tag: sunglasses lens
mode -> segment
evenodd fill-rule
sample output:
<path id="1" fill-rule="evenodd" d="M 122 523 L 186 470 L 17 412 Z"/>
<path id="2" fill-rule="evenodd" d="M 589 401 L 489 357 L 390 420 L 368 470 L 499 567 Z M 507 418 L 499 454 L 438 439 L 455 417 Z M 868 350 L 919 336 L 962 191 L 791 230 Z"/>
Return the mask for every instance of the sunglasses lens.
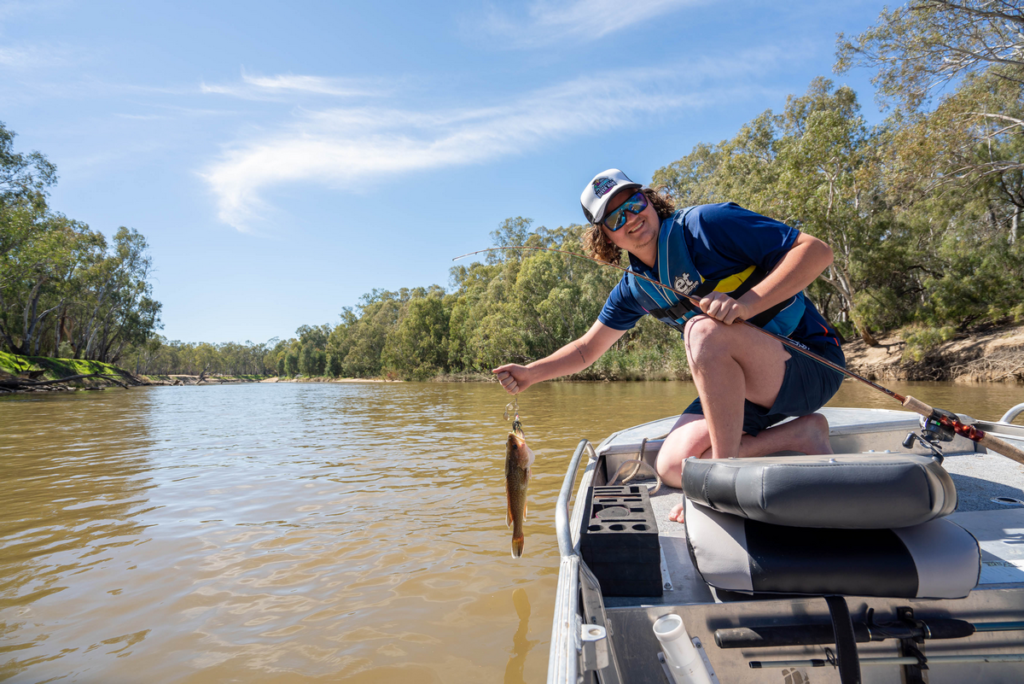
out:
<path id="1" fill-rule="evenodd" d="M 604 219 L 603 223 L 611 232 L 615 232 L 624 226 L 627 221 L 628 217 L 626 213 L 628 211 L 633 214 L 639 214 L 646 208 L 648 203 L 645 195 L 641 192 L 637 192 L 612 212 Z"/>

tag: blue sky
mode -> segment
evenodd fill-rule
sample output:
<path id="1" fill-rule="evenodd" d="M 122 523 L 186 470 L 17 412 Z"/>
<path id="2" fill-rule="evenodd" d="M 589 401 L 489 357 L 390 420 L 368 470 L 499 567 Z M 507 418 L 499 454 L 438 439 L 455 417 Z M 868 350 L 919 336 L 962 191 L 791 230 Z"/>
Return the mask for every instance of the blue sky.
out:
<path id="1" fill-rule="evenodd" d="M 452 256 L 489 246 L 489 234 L 507 217 L 524 216 L 550 228 L 584 220 L 577 200 L 584 184 L 598 171 L 617 166 L 640 183 L 702 142 L 718 142 L 765 109 L 782 110 L 787 95 L 803 93 L 814 76 L 831 76 L 837 32 L 858 33 L 874 23 L 884 3 L 864 0 L 788 2 L 669 0 L 554 0 L 522 3 L 320 2 L 97 2 L 0 0 L 0 120 L 17 133 L 16 150 L 39 150 L 58 166 L 60 181 L 51 194 L 51 207 L 110 235 L 121 225 L 136 228 L 150 240 L 156 298 L 163 303 L 164 335 L 171 339 L 219 342 L 291 337 L 300 324 L 337 323 L 340 311 L 371 290 L 446 284 Z M 868 121 L 880 120 L 867 72 L 831 77 L 858 90 Z"/>

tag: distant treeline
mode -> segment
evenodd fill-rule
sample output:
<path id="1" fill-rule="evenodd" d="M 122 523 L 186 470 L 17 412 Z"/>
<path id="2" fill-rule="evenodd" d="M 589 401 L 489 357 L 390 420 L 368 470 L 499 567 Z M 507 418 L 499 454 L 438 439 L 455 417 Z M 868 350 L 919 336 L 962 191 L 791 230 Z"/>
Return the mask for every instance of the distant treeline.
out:
<path id="1" fill-rule="evenodd" d="M 839 38 L 837 72 L 861 65 L 877 69 L 878 100 L 889 110 L 883 123 L 870 127 L 861 116 L 856 92 L 823 78 L 814 79 L 804 95 L 789 97 L 782 113 L 765 111 L 727 140 L 703 144 L 654 173 L 654 183 L 679 206 L 731 200 L 827 241 L 835 252 L 835 263 L 807 290 L 810 297 L 846 338 L 859 337 L 872 345 L 880 333 L 902 329 L 910 356 L 973 326 L 1024 319 L 1024 246 L 1020 228 L 1024 197 L 1024 33 L 1024 1 L 1008 0 L 994 13 L 985 0 L 920 0 L 912 5 L 882 12 L 878 25 L 852 40 Z M 593 323 L 619 272 L 561 254 L 500 252 L 485 261 L 452 268 L 449 286 L 370 291 L 355 308 L 344 308 L 339 325 L 302 326 L 294 339 L 242 345 L 185 344 L 152 337 L 160 305 L 149 300 L 145 279 L 144 242 L 138 234 L 124 230 L 111 253 L 94 250 L 77 295 L 56 294 L 35 306 L 35 282 L 42 291 L 65 281 L 17 276 L 17 299 L 3 291 L 0 338 L 12 351 L 38 345 L 47 353 L 66 341 L 78 355 L 118 350 L 144 372 L 278 373 L 282 375 L 431 377 L 482 372 L 505 362 L 526 362 L 544 356 L 582 334 Z M 685 356 L 676 332 L 646 318 L 583 376 L 593 378 L 678 377 L 686 374 Z M 533 230 L 529 218 L 508 218 L 492 234 L 495 246 L 530 245 L 581 251 L 582 225 Z M 60 230 L 75 232 L 74 223 L 55 215 L 37 213 L 33 226 L 68 225 Z M 13 287 L 7 270 L 0 271 L 0 288 Z M 56 305 L 32 328 L 39 312 Z M 67 335 L 57 321 L 72 320 Z"/>

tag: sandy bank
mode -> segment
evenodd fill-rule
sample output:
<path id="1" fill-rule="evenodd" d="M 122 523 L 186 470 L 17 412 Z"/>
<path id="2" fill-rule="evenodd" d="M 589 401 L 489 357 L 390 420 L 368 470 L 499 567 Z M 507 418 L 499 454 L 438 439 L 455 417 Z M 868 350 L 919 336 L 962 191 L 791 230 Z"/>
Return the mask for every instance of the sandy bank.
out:
<path id="1" fill-rule="evenodd" d="M 903 361 L 904 341 L 895 336 L 880 339 L 878 347 L 869 347 L 860 340 L 844 345 L 848 368 L 870 379 L 886 379 L 922 381 L 990 382 L 1024 382 L 1024 326 L 1004 326 L 981 332 L 961 335 L 930 350 L 921 361 Z"/>

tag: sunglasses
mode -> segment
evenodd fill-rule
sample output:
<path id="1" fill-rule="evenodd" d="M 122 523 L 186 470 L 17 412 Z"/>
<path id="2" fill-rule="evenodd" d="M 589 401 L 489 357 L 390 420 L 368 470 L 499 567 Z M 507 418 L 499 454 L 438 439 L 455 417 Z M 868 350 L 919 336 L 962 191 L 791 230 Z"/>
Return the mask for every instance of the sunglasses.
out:
<path id="1" fill-rule="evenodd" d="M 638 191 L 604 218 L 601 223 L 605 227 L 611 232 L 615 232 L 624 226 L 628 219 L 627 211 L 635 215 L 640 213 L 646 209 L 648 205 L 648 200 L 642 191 Z"/>

